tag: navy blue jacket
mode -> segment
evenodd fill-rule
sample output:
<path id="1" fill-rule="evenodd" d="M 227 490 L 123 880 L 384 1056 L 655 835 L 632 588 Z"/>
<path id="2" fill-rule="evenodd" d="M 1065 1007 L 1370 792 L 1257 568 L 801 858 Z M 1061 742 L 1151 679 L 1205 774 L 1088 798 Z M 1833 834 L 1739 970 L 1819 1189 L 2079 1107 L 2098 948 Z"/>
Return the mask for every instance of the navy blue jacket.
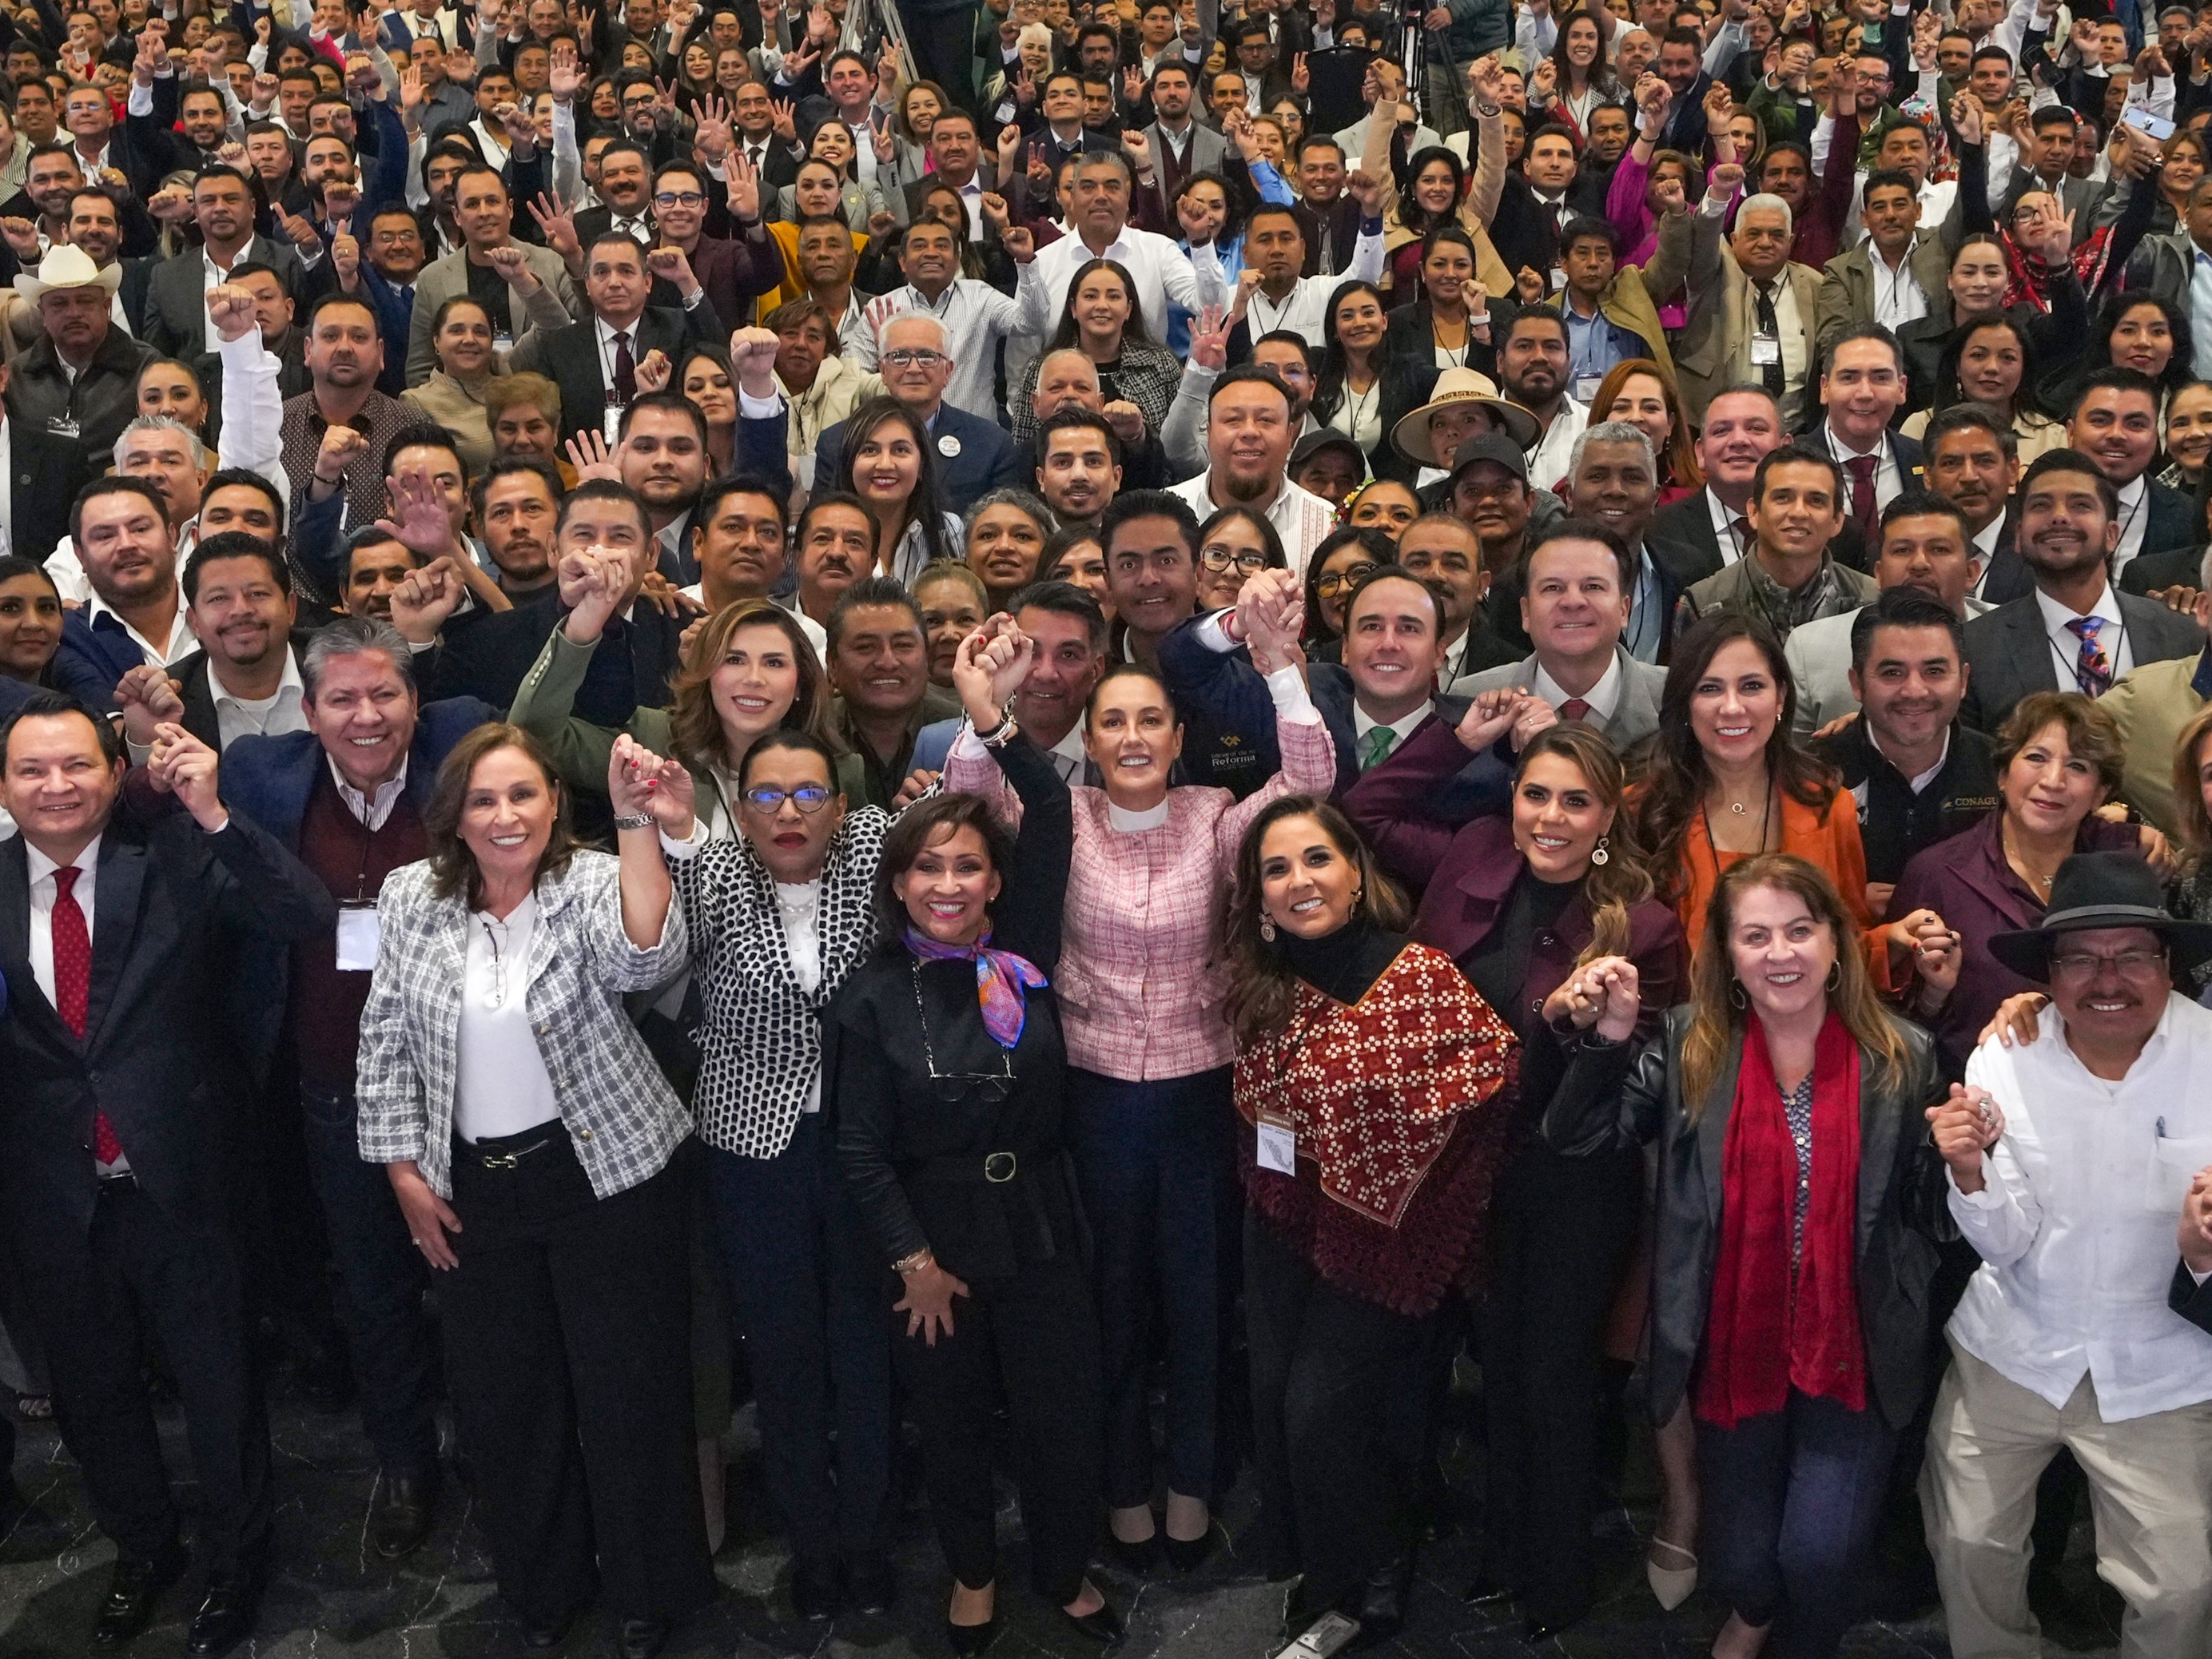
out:
<path id="1" fill-rule="evenodd" d="M 931 428 L 932 456 L 939 507 L 954 514 L 990 490 L 1011 487 L 1035 489 L 1033 474 L 1024 471 L 1030 457 L 1001 426 L 945 404 Z M 823 431 L 817 446 L 814 495 L 839 488 L 847 423 L 842 422 Z M 957 454 L 946 455 L 943 447 L 949 440 L 957 447 Z"/>
<path id="2" fill-rule="evenodd" d="M 144 653 L 121 621 L 110 611 L 101 611 L 94 623 L 86 622 L 86 612 L 82 609 L 67 611 L 63 634 L 52 664 L 51 677 L 55 686 L 80 699 L 89 709 L 112 713 L 116 684 L 126 672 L 146 663 Z"/>

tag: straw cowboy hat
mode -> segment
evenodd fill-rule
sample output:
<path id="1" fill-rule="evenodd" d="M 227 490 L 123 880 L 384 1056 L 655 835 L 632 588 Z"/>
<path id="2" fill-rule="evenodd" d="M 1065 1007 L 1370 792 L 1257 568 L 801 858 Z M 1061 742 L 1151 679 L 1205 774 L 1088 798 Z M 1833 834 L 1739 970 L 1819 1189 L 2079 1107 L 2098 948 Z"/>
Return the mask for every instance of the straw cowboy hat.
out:
<path id="1" fill-rule="evenodd" d="M 51 248 L 42 264 L 40 275 L 19 274 L 15 279 L 15 289 L 27 300 L 34 302 L 47 292 L 96 286 L 113 295 L 118 290 L 123 276 L 119 262 L 99 270 L 87 253 L 74 246 L 62 245 Z"/>
<path id="2" fill-rule="evenodd" d="M 1446 368 L 1438 374 L 1429 401 L 1399 419 L 1391 434 L 1392 444 L 1401 455 L 1423 465 L 1443 469 L 1451 466 L 1451 458 L 1437 456 L 1431 444 L 1428 422 L 1439 410 L 1473 404 L 1482 404 L 1524 450 L 1534 446 L 1542 434 L 1540 422 L 1530 410 L 1501 396 L 1498 386 L 1489 377 L 1475 370 L 1457 367 Z"/>

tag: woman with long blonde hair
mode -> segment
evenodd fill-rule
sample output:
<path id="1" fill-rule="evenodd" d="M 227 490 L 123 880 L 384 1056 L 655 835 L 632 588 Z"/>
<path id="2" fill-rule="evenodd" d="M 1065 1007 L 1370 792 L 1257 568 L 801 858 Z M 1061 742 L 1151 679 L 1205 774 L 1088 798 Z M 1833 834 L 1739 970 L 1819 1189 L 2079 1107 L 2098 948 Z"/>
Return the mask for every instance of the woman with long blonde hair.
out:
<path id="1" fill-rule="evenodd" d="M 1719 1659 L 1750 1659 L 1785 1618 L 1793 1653 L 1826 1659 L 1858 1615 L 1856 1585 L 1872 1542 L 1896 1439 L 1921 1403 L 1942 1179 L 1923 1116 L 1944 1094 L 1933 1039 L 1885 1008 L 1857 948 L 1857 922 L 1825 872 L 1792 854 L 1766 852 L 1729 866 L 1712 891 L 1686 1003 L 1664 1014 L 1658 1034 L 1638 1044 L 1645 1007 L 1637 965 L 1620 956 L 1585 963 L 1562 989 L 1563 1017 L 1582 1034 L 1542 1125 L 1547 1142 L 1565 1157 L 1607 1156 L 1657 1142 L 1660 1189 L 1650 1363 L 1650 1410 L 1660 1424 L 1686 1406 L 1696 1418 L 1706 1570 L 1732 1610 L 1712 1649 Z"/>

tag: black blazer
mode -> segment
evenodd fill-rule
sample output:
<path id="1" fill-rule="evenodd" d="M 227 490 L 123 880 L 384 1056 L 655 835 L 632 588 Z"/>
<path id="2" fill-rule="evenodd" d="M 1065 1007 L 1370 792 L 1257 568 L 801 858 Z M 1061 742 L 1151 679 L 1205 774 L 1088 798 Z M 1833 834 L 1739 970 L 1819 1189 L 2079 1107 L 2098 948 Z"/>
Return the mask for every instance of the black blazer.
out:
<path id="1" fill-rule="evenodd" d="M 70 509 L 79 489 L 96 474 L 82 444 L 12 419 L 7 422 L 12 466 L 8 485 L 11 494 L 12 529 L 11 547 L 15 554 L 42 564 L 70 532 Z"/>
<path id="2" fill-rule="evenodd" d="M 524 337 L 510 356 L 510 370 L 538 372 L 555 380 L 562 393 L 562 437 L 563 443 L 585 431 L 603 432 L 606 410 L 605 392 L 595 319 L 551 330 L 534 329 Z M 714 343 L 720 325 L 710 304 L 690 309 L 648 306 L 633 326 L 632 355 L 640 362 L 653 349 L 661 350 L 673 364 L 689 342 Z"/>
<path id="3" fill-rule="evenodd" d="M 1738 1033 L 1694 1122 L 1680 1095 L 1680 1048 L 1694 1009 L 1686 1004 L 1667 1013 L 1661 1034 L 1639 1049 L 1628 1043 L 1579 1042 L 1543 1120 L 1544 1138 L 1562 1154 L 1589 1155 L 1658 1141 L 1660 1194 L 1651 1310 L 1650 1407 L 1654 1422 L 1667 1421 L 1685 1396 L 1704 1340 L 1721 1226 L 1723 1154 L 1744 1039 Z M 1933 1322 L 1927 1290 L 1938 1261 L 1937 1240 L 1955 1236 L 1945 1211 L 1944 1175 L 1922 1113 L 1943 1092 L 1933 1038 L 1922 1028 L 1892 1017 L 1891 1027 L 1904 1044 L 1905 1061 L 1898 1084 L 1884 1089 L 1875 1058 L 1862 1049 L 1856 1285 L 1867 1370 L 1868 1402 L 1893 1430 L 1909 1422 L 1927 1386 L 1926 1348 Z"/>
<path id="4" fill-rule="evenodd" d="M 1980 598 L 1994 605 L 2002 605 L 2033 593 L 2033 578 L 2017 550 L 2018 501 L 2016 497 L 2008 502 L 2002 525 L 1981 585 Z"/>
<path id="5" fill-rule="evenodd" d="M 1081 1222 L 1064 1133 L 1066 1057 L 1052 988 L 1030 989 L 1022 1033 L 1012 1051 L 1002 1048 L 983 1027 L 972 964 L 963 961 L 921 963 L 896 939 L 848 978 L 824 1018 L 823 1103 L 836 1115 L 838 1156 L 856 1208 L 887 1264 L 927 1247 L 947 1270 L 966 1280 L 1011 1279 L 1026 1264 L 1082 1250 Z M 1072 798 L 1049 761 L 1024 736 L 999 751 L 999 764 L 1024 805 L 1018 838 L 992 913 L 994 946 L 1022 954 L 1050 978 L 1056 971 L 1073 834 Z M 993 1099 L 975 1081 L 1012 1073 L 1004 1098 Z M 985 1159 L 1011 1153 L 991 1169 L 1011 1178 L 986 1179 Z"/>
<path id="6" fill-rule="evenodd" d="M 173 1218 L 190 1225 L 222 1224 L 232 1152 L 241 1138 L 235 1115 L 258 1060 L 240 1041 L 228 996 L 240 947 L 263 952 L 334 928 L 337 906 L 323 885 L 266 833 L 239 815 L 213 836 L 179 809 L 161 814 L 140 834 L 112 820 L 100 845 L 87 1036 L 74 1036 L 40 988 L 28 960 L 30 926 L 27 845 L 20 833 L 0 843 L 0 971 L 9 990 L 0 1034 L 0 1206 L 12 1221 L 17 1245 L 36 1254 L 41 1239 L 83 1238 L 99 1190 L 90 1150 L 95 1112 L 104 1111 L 114 1127 L 141 1187 Z"/>
<path id="7" fill-rule="evenodd" d="M 2147 522 L 2141 552 L 2123 568 L 2116 584 L 2124 593 L 2146 594 L 2175 586 L 2198 586 L 2205 538 L 2201 532 L 2192 496 L 2153 480 L 2148 483 Z"/>
<path id="8" fill-rule="evenodd" d="M 2070 679 L 2062 686 L 2057 662 L 2033 592 L 1966 623 L 1965 633 L 1970 679 L 1960 716 L 1967 725 L 1993 734 L 2021 699 L 2035 691 L 2075 690 Z M 2191 615 L 2175 612 L 2154 601 L 2123 592 L 2115 595 L 2135 665 L 2198 654 L 2204 647 L 2204 631 Z"/>
<path id="9" fill-rule="evenodd" d="M 1655 511 L 1645 530 L 1644 546 L 1664 580 L 1680 591 L 1723 568 L 1726 560 L 1711 521 L 1707 490 L 1702 489 Z"/>
<path id="10" fill-rule="evenodd" d="M 1842 530 L 1829 545 L 1830 555 L 1838 562 L 1860 572 L 1870 573 L 1878 548 L 1869 549 L 1859 525 L 1849 516 L 1849 479 L 1846 474 L 1844 501 L 1846 514 Z M 1923 462 L 1923 449 L 1917 441 L 1892 431 L 1885 434 L 1905 489 L 1919 487 Z M 1802 435 L 1802 441 L 1820 453 L 1831 453 L 1825 419 Z"/>
<path id="11" fill-rule="evenodd" d="M 208 652 L 204 648 L 178 661 L 169 672 L 171 679 L 179 684 L 183 711 L 179 722 L 191 735 L 219 751 L 222 747 L 219 722 L 210 672 Z M 295 628 L 290 634 L 289 644 L 296 661 L 314 636 L 314 629 Z"/>

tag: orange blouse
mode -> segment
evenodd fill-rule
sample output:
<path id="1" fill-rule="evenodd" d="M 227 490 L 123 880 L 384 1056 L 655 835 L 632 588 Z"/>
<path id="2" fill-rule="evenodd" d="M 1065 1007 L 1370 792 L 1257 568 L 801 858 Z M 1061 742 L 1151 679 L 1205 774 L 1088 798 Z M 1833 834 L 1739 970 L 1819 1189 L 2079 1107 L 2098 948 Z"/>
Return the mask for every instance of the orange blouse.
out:
<path id="1" fill-rule="evenodd" d="M 1855 804 L 1849 793 L 1839 790 L 1831 797 L 1826 811 L 1806 805 L 1785 792 L 1780 795 L 1781 832 L 1777 850 L 1800 857 L 1823 871 L 1837 886 L 1847 910 L 1862 929 L 1869 966 L 1877 987 L 1890 988 L 1887 927 L 1873 919 L 1866 902 L 1867 873 Z M 1704 945 L 1707 908 L 1723 872 L 1749 854 L 1718 849 L 1710 834 L 1701 810 L 1684 841 L 1682 890 L 1676 905 L 1692 956 Z"/>

